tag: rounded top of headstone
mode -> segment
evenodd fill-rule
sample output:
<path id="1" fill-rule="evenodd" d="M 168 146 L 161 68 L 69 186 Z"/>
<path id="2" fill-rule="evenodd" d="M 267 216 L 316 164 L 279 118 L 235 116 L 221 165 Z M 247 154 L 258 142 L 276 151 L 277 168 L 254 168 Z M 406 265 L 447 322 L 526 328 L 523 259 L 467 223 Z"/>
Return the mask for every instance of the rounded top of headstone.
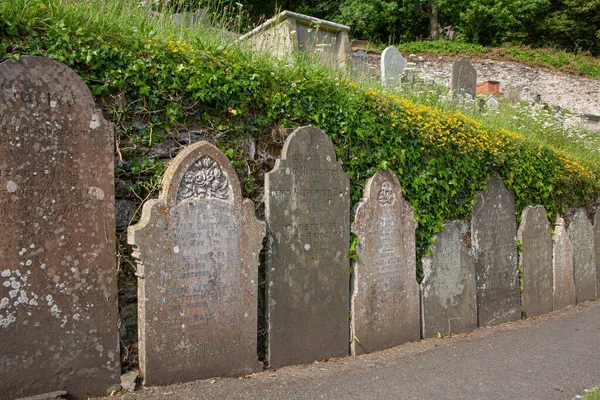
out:
<path id="1" fill-rule="evenodd" d="M 42 103 L 56 110 L 56 115 L 61 115 L 61 111 L 69 110 L 76 104 L 78 110 L 95 109 L 94 99 L 88 87 L 79 75 L 73 70 L 64 64 L 49 58 L 37 56 L 24 56 L 17 60 L 6 60 L 0 64 L 0 87 L 2 91 L 2 97 L 4 101 L 0 103 L 0 113 L 4 113 L 9 107 L 13 115 L 16 109 L 27 114 Z M 64 84 L 69 81 L 69 85 Z"/>
<path id="2" fill-rule="evenodd" d="M 387 57 L 397 56 L 401 56 L 401 52 L 396 47 L 392 46 L 385 48 L 381 55 L 381 58 L 384 59 Z"/>
<path id="3" fill-rule="evenodd" d="M 163 189 L 160 196 L 161 200 L 165 202 L 167 207 L 171 208 L 190 199 L 199 200 L 204 199 L 219 200 L 240 206 L 242 200 L 241 189 L 236 173 L 227 157 L 214 145 L 205 141 L 200 141 L 188 147 L 179 154 L 168 167 L 163 179 Z"/>
<path id="4" fill-rule="evenodd" d="M 312 160 L 316 162 L 336 162 L 337 158 L 333 144 L 327 134 L 320 129 L 312 126 L 306 126 L 295 129 L 287 138 L 283 147 L 281 160 L 299 160 L 308 161 Z"/>
<path id="5" fill-rule="evenodd" d="M 519 232 L 522 232 L 528 224 L 532 224 L 533 226 L 537 226 L 541 225 L 548 228 L 549 224 L 546 209 L 541 205 L 537 205 L 535 206 L 527 206 L 523 209 L 522 214 L 521 223 L 519 228 Z"/>
<path id="6" fill-rule="evenodd" d="M 400 198 L 402 200 L 402 196 L 400 183 L 397 177 L 389 170 L 387 171 L 378 171 L 370 178 L 368 180 L 366 184 L 364 193 L 365 199 L 374 198 L 382 205 L 391 205 Z"/>

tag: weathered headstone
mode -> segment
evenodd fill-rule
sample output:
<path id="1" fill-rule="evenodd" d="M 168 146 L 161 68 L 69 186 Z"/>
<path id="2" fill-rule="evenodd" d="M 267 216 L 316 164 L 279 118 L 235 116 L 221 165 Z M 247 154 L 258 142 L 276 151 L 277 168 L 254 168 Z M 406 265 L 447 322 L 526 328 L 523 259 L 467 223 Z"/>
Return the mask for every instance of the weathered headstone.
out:
<path id="1" fill-rule="evenodd" d="M 600 298 L 600 206 L 596 211 L 594 222 L 594 245 L 595 251 L 596 273 L 596 298 Z"/>
<path id="2" fill-rule="evenodd" d="M 281 159 L 277 160 L 274 169 L 265 175 L 265 207 L 269 247 L 266 256 L 267 292 L 267 325 L 268 329 L 267 358 L 271 368 L 348 355 L 349 314 L 349 179 L 336 159 L 336 154 L 332 143 L 324 132 L 314 127 L 302 127 L 295 130 L 286 140 Z"/>
<path id="3" fill-rule="evenodd" d="M 573 247 L 565 226 L 564 220 L 558 215 L 556 219 L 553 241 L 553 271 L 554 275 L 553 306 L 553 310 L 559 310 L 570 307 L 575 306 L 576 302 L 575 286 L 573 274 Z"/>
<path id="4" fill-rule="evenodd" d="M 523 275 L 522 282 L 523 289 L 521 295 L 523 313 L 527 318 L 551 312 L 553 307 L 553 280 L 552 257 L 552 239 L 546 211 L 542 205 L 534 207 L 527 206 L 523 211 L 521 223 L 518 232 L 518 238 L 522 246 L 522 250 L 519 257 L 519 265 Z"/>
<path id="5" fill-rule="evenodd" d="M 242 200 L 241 188 L 236 174 L 226 156 L 210 143 L 202 141 L 192 145 L 179 154 L 166 171 L 159 199 L 145 202 L 140 222 L 128 230 L 128 242 L 134 246 L 134 255 L 138 262 L 138 311 L 140 368 L 145 384 L 166 384 L 218 376 L 232 376 L 252 373 L 263 368 L 257 357 L 257 287 L 259 255 L 265 233 L 265 224 L 255 218 L 254 206 L 251 200 Z"/>
<path id="6" fill-rule="evenodd" d="M 450 89 L 453 90 L 456 95 L 460 95 L 465 94 L 470 95 L 471 98 L 475 98 L 476 94 L 477 74 L 469 59 L 463 56 L 460 60 L 454 62 L 452 70 L 450 85 Z"/>
<path id="7" fill-rule="evenodd" d="M 352 61 L 351 65 L 352 71 L 356 74 L 360 76 L 368 76 L 370 71 L 369 70 L 369 58 L 367 53 L 364 50 L 360 49 L 352 54 L 351 62 Z"/>
<path id="8" fill-rule="evenodd" d="M 24 56 L 19 60 L 7 60 L 0 65 L 0 244 L 0 341 L 2 348 L 0 359 L 0 398 L 13 398 L 63 390 L 76 398 L 104 394 L 108 387 L 119 382 L 120 368 L 117 321 L 117 281 L 115 231 L 113 158 L 113 130 L 96 107 L 91 93 L 81 78 L 67 66 L 48 58 Z"/>
<path id="9" fill-rule="evenodd" d="M 358 242 L 356 249 L 358 257 L 353 269 L 353 284 L 351 308 L 352 324 L 351 350 L 353 354 L 362 354 L 393 347 L 409 341 L 420 340 L 419 303 L 419 289 L 416 279 L 416 260 L 415 231 L 417 226 L 411 204 L 402 197 L 399 180 L 390 171 L 383 172 L 379 171 L 367 181 L 362 200 L 357 206 L 352 231 L 357 236 Z"/>
<path id="10" fill-rule="evenodd" d="M 431 246 L 432 253 L 423 258 L 423 267 L 424 277 L 421 283 L 422 333 L 424 339 L 438 335 L 453 334 L 471 331 L 477 328 L 477 307 L 475 273 L 475 259 L 471 248 L 467 247 L 465 241 L 469 239 L 467 223 L 461 221 L 446 222 L 443 231 L 436 235 L 436 243 Z"/>
<path id="11" fill-rule="evenodd" d="M 401 85 L 401 77 L 404 71 L 407 61 L 396 47 L 390 46 L 383 51 L 381 55 L 381 64 L 380 62 L 382 84 L 387 87 L 393 87 Z"/>
<path id="12" fill-rule="evenodd" d="M 577 209 L 569 227 L 568 232 L 573 248 L 573 271 L 575 286 L 575 290 L 577 303 L 584 302 L 595 298 L 596 272 L 593 228 L 584 209 Z"/>
<path id="13" fill-rule="evenodd" d="M 476 273 L 478 316 L 478 325 L 483 326 L 499 324 L 504 322 L 516 320 L 521 318 L 519 283 L 517 264 L 516 231 L 516 222 L 514 210 L 514 194 L 506 189 L 500 177 L 493 177 L 488 180 L 486 192 L 478 194 L 478 199 L 472 211 L 472 243 L 476 260 Z"/>
<path id="14" fill-rule="evenodd" d="M 485 102 L 486 106 L 495 111 L 499 109 L 499 103 L 495 96 L 490 95 L 486 100 Z"/>

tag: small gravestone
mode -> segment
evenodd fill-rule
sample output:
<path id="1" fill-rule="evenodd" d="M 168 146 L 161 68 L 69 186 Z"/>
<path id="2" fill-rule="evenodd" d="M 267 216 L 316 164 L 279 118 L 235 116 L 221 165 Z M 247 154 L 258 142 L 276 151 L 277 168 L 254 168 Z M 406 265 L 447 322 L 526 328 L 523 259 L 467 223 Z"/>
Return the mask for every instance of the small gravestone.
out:
<path id="1" fill-rule="evenodd" d="M 466 244 L 469 240 L 467 223 L 461 221 L 446 222 L 443 231 L 436 235 L 436 241 L 431 247 L 431 253 L 423 258 L 423 269 L 424 277 L 421 284 L 422 328 L 422 334 L 424 338 L 433 337 L 437 335 L 454 334 L 471 331 L 477 328 L 477 306 L 475 276 L 475 262 L 472 250 Z"/>
<path id="2" fill-rule="evenodd" d="M 468 95 L 472 98 L 475 98 L 476 94 L 477 74 L 469 59 L 465 57 L 463 57 L 453 64 L 452 72 L 450 84 L 450 89 L 457 95 Z"/>
<path id="3" fill-rule="evenodd" d="M 600 206 L 596 211 L 594 223 L 594 235 L 595 251 L 596 273 L 596 298 L 600 298 Z"/>
<path id="4" fill-rule="evenodd" d="M 476 260 L 476 272 L 478 315 L 478 326 L 494 325 L 520 319 L 521 313 L 518 270 L 517 265 L 516 230 L 516 222 L 514 210 L 514 194 L 506 189 L 500 177 L 493 177 L 488 180 L 486 192 L 478 194 L 477 202 L 472 211 L 472 243 Z"/>
<path id="5" fill-rule="evenodd" d="M 360 76 L 369 76 L 369 58 L 367 53 L 364 50 L 360 49 L 355 52 L 352 55 L 351 63 L 352 71 L 356 74 Z"/>
<path id="6" fill-rule="evenodd" d="M 593 227 L 587 216 L 586 212 L 582 209 L 578 209 L 575 214 L 568 229 L 568 233 L 573 247 L 573 271 L 575 286 L 576 299 L 578 304 L 595 298 L 596 274 L 595 256 Z"/>
<path id="7" fill-rule="evenodd" d="M 381 64 L 380 62 L 382 84 L 387 87 L 395 87 L 400 85 L 402 75 L 406 66 L 407 62 L 400 52 L 396 47 L 392 46 L 385 49 L 381 55 Z"/>
<path id="8" fill-rule="evenodd" d="M 281 159 L 277 160 L 274 169 L 265 175 L 265 208 L 268 237 L 268 250 L 266 256 L 267 294 L 267 325 L 268 329 L 267 356 L 270 367 L 277 367 L 348 355 L 349 315 L 349 179 L 336 159 L 336 154 L 332 142 L 324 132 L 314 127 L 302 127 L 295 130 L 286 140 Z"/>
<path id="9" fill-rule="evenodd" d="M 134 248 L 134 256 L 138 262 L 138 303 L 140 371 L 145 384 L 154 385 L 194 380 L 218 376 L 231 376 L 248 374 L 263 369 L 257 358 L 257 287 L 259 256 L 266 226 L 255 218 L 253 201 L 242 199 L 241 188 L 236 174 L 226 156 L 210 143 L 202 141 L 192 145 L 178 155 L 166 171 L 159 199 L 145 202 L 140 223 L 129 228 L 128 241 Z"/>
<path id="10" fill-rule="evenodd" d="M 357 206 L 352 231 L 359 238 L 356 250 L 358 258 L 354 265 L 351 309 L 352 317 L 352 335 L 351 346 L 352 354 L 362 354 L 393 347 L 409 341 L 420 340 L 419 303 L 419 289 L 416 279 L 416 261 L 415 232 L 417 225 L 412 207 L 402 196 L 399 180 L 390 171 L 377 173 L 367 181 L 362 200 Z"/>
<path id="11" fill-rule="evenodd" d="M 559 310 L 570 307 L 575 306 L 576 302 L 575 286 L 573 274 L 573 247 L 565 226 L 564 220 L 558 215 L 556 219 L 553 240 L 553 271 L 554 275 L 553 282 L 554 286 L 553 295 L 553 310 Z"/>
<path id="12" fill-rule="evenodd" d="M 490 95 L 485 102 L 486 106 L 492 110 L 496 111 L 497 110 L 499 109 L 499 102 L 494 96 Z"/>
<path id="13" fill-rule="evenodd" d="M 521 223 L 518 232 L 518 238 L 522 246 L 522 250 L 519 257 L 519 265 L 523 275 L 522 280 L 522 291 L 521 296 L 523 313 L 527 318 L 551 312 L 553 307 L 552 239 L 546 211 L 543 206 L 528 207 L 523 210 Z"/>
<path id="14" fill-rule="evenodd" d="M 8 60 L 0 64 L 0 232 L 0 341 L 2 348 L 0 359 L 0 397 L 10 399 L 65 389 L 71 395 L 80 398 L 104 394 L 108 387 L 119 382 L 120 366 L 118 330 L 113 159 L 113 130 L 96 107 L 89 89 L 75 72 L 63 64 L 47 58 L 22 56 L 19 61 Z"/>

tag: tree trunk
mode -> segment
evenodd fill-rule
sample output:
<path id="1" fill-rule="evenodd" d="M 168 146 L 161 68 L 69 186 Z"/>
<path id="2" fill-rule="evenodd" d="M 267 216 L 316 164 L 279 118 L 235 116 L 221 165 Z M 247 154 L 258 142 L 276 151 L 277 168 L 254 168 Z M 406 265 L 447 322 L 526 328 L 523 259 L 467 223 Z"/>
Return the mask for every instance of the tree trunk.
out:
<path id="1" fill-rule="evenodd" d="M 430 33 L 429 37 L 435 40 L 440 39 L 441 35 L 441 28 L 438 21 L 438 8 L 434 1 L 430 1 L 429 13 L 430 27 Z"/>

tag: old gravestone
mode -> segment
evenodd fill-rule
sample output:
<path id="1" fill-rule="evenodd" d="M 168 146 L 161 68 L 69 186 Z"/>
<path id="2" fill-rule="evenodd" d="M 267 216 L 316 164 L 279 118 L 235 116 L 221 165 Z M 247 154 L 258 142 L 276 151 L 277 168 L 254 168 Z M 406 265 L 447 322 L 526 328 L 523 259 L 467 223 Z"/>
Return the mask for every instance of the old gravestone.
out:
<path id="1" fill-rule="evenodd" d="M 266 257 L 267 291 L 267 324 L 268 330 L 267 359 L 271 367 L 277 367 L 348 355 L 349 314 L 349 179 L 336 159 L 336 154 L 330 139 L 323 131 L 310 126 L 296 129 L 286 140 L 281 157 L 265 178 L 265 208 L 267 224 L 268 246 Z"/>
<path id="2" fill-rule="evenodd" d="M 362 200 L 357 206 L 352 231 L 358 239 L 356 250 L 358 257 L 353 269 L 353 285 L 351 307 L 352 320 L 351 341 L 352 354 L 362 354 L 393 347 L 409 341 L 420 340 L 419 303 L 419 289 L 416 279 L 415 231 L 417 226 L 411 205 L 402 196 L 399 180 L 389 171 L 380 171 L 367 181 Z"/>
<path id="3" fill-rule="evenodd" d="M 552 239 L 546 211 L 544 207 L 540 205 L 535 207 L 528 206 L 523 210 L 521 223 L 517 235 L 522 246 L 522 250 L 519 257 L 519 265 L 523 275 L 521 296 L 523 313 L 527 318 L 551 312 L 553 307 L 553 280 L 552 257 Z"/>
<path id="4" fill-rule="evenodd" d="M 584 302 L 595 298 L 596 272 L 593 228 L 584 209 L 577 209 L 569 227 L 568 232 L 573 248 L 573 271 L 575 286 L 575 290 L 577 303 Z"/>
<path id="5" fill-rule="evenodd" d="M 595 251 L 596 273 L 596 298 L 600 298 L 600 206 L 596 211 L 595 215 L 594 224 L 594 245 Z"/>
<path id="6" fill-rule="evenodd" d="M 160 198 L 145 203 L 140 223 L 129 228 L 128 241 L 134 248 L 134 255 L 138 262 L 138 311 L 140 368 L 145 384 L 166 384 L 210 377 L 248 374 L 263 369 L 257 358 L 257 287 L 259 255 L 265 233 L 265 224 L 255 219 L 253 202 L 249 200 L 242 201 L 241 189 L 235 172 L 226 156 L 210 143 L 202 141 L 189 147 L 176 157 L 166 172 Z"/>
<path id="7" fill-rule="evenodd" d="M 434 337 L 438 334 L 453 334 L 471 331 L 477 328 L 477 306 L 475 276 L 475 261 L 471 247 L 466 246 L 469 242 L 468 227 L 464 221 L 452 221 L 444 224 L 444 230 L 436 235 L 436 241 L 431 247 L 432 253 L 423 258 L 423 267 L 424 277 L 421 283 L 422 329 L 422 334 L 424 338 Z"/>
<path id="8" fill-rule="evenodd" d="M 395 46 L 389 46 L 381 53 L 381 64 L 380 62 L 382 84 L 387 87 L 393 87 L 401 85 L 401 77 L 406 66 L 406 60 Z"/>
<path id="9" fill-rule="evenodd" d="M 120 368 L 117 322 L 117 279 L 115 244 L 113 154 L 113 130 L 95 106 L 91 93 L 81 78 L 67 66 L 47 58 L 24 56 L 18 61 L 8 60 L 0 64 L 0 311 L 0 397 L 13 398 L 63 390 L 77 398 L 106 394 L 107 387 L 119 382 Z"/>
<path id="10" fill-rule="evenodd" d="M 450 85 L 450 89 L 456 94 L 461 95 L 466 94 L 475 99 L 476 94 L 477 74 L 469 59 L 465 57 L 461 57 L 461 59 L 453 63 Z"/>
<path id="11" fill-rule="evenodd" d="M 576 301 L 575 286 L 573 274 L 573 247 L 565 226 L 564 219 L 557 215 L 554 232 L 553 241 L 553 310 L 559 310 L 576 305 Z"/>
<path id="12" fill-rule="evenodd" d="M 501 178 L 492 176 L 487 182 L 487 190 L 483 193 L 478 193 L 477 201 L 472 211 L 472 243 L 475 255 L 478 313 L 478 326 L 494 325 L 509 321 L 520 319 L 521 315 L 518 271 L 517 267 L 516 224 L 514 209 L 514 195 L 505 188 Z"/>

